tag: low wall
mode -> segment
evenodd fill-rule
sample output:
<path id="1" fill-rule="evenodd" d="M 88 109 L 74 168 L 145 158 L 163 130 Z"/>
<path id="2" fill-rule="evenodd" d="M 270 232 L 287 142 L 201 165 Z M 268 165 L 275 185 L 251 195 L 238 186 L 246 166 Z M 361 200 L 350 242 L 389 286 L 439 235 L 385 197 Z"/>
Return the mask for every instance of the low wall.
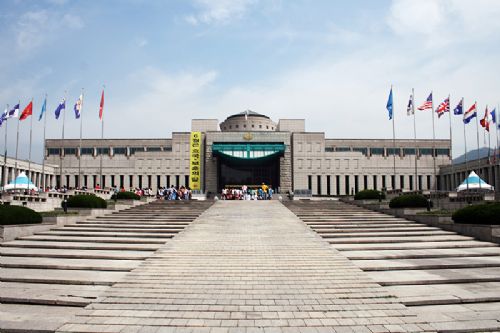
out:
<path id="1" fill-rule="evenodd" d="M 42 222 L 44 223 L 32 224 L 26 224 L 10 225 L 0 226 L 0 242 L 9 241 L 13 240 L 19 237 L 28 236 L 41 231 L 46 231 L 56 226 L 55 223 Z"/>

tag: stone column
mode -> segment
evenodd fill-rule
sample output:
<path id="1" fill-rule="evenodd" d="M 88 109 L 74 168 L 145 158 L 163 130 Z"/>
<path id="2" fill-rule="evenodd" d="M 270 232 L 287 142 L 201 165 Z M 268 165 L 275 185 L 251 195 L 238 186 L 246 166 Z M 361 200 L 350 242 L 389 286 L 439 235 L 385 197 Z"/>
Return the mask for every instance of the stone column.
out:
<path id="1" fill-rule="evenodd" d="M 281 193 L 286 193 L 292 190 L 292 168 L 290 147 L 287 147 L 283 157 L 280 157 L 279 164 L 280 162 L 280 183 Z M 313 193 L 315 193 L 317 189 L 313 186 Z M 317 181 L 313 178 L 313 184 Z"/>

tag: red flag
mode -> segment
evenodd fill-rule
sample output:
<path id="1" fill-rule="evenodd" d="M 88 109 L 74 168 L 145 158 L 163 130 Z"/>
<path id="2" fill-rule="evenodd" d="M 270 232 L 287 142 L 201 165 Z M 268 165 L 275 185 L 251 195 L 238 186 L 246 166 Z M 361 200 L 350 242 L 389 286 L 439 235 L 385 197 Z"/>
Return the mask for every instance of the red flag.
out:
<path id="1" fill-rule="evenodd" d="M 480 120 L 480 123 L 483 128 L 485 128 L 485 130 L 489 132 L 489 111 L 487 106 L 486 108 L 484 117 Z"/>
<path id="2" fill-rule="evenodd" d="M 21 114 L 19 120 L 24 120 L 28 118 L 28 117 L 32 115 L 33 104 L 32 100 L 26 107 Z"/>
<path id="3" fill-rule="evenodd" d="M 103 89 L 100 103 L 99 116 L 100 120 L 102 121 L 103 114 L 104 100 L 104 91 Z"/>

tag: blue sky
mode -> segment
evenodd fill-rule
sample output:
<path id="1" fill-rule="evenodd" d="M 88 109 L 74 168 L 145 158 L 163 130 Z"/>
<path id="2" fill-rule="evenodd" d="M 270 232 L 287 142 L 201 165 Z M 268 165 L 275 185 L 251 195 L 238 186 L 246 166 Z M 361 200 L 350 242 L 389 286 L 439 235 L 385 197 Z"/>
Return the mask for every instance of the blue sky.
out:
<path id="1" fill-rule="evenodd" d="M 105 136 L 111 138 L 146 137 L 170 137 L 172 131 L 189 131 L 191 118 L 216 118 L 222 121 L 229 115 L 249 108 L 268 115 L 276 121 L 281 118 L 306 118 L 307 131 L 324 131 L 329 138 L 392 138 L 392 128 L 385 109 L 389 86 L 394 85 L 397 138 L 413 138 L 413 124 L 405 109 L 411 88 L 416 88 L 416 104 L 421 103 L 433 89 L 436 105 L 449 94 L 454 105 L 462 95 L 468 105 L 477 100 L 481 114 L 487 104 L 496 105 L 500 100 L 500 1 L 490 0 L 366 0 L 344 1 L 217 0 L 167 1 L 125 0 L 117 1 L 3 0 L 0 5 L 0 105 L 13 104 L 20 100 L 23 106 L 34 97 L 35 113 L 39 113 L 44 94 L 48 94 L 48 138 L 61 138 L 61 121 L 54 121 L 53 111 L 67 90 L 68 105 L 73 104 L 83 88 L 85 93 L 83 114 L 84 138 L 100 137 L 98 106 L 102 85 L 106 84 Z M 427 111 L 417 114 L 418 138 L 432 138 L 431 117 Z M 463 152 L 463 128 L 458 117 L 453 118 L 455 157 Z M 34 119 L 34 159 L 41 160 L 43 126 Z M 28 158 L 29 120 L 21 123 L 20 158 Z M 79 138 L 79 125 L 68 106 L 66 126 L 67 138 Z M 437 138 L 449 138 L 448 117 L 436 122 Z M 9 155 L 14 154 L 15 126 L 9 125 Z M 475 141 L 475 126 L 467 128 L 469 149 Z M 4 126 L 0 135 L 4 142 Z"/>

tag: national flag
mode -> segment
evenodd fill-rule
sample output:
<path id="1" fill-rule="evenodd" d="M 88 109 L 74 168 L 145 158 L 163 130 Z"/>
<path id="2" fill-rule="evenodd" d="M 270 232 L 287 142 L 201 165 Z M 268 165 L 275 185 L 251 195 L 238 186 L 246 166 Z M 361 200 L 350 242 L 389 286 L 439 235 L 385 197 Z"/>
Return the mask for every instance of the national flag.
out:
<path id="1" fill-rule="evenodd" d="M 421 110 L 432 109 L 433 105 L 433 101 L 432 92 L 431 92 L 426 101 L 419 107 L 418 106 L 418 110 Z"/>
<path id="2" fill-rule="evenodd" d="M 7 119 L 8 118 L 14 118 L 18 117 L 19 113 L 19 109 L 20 109 L 19 103 L 18 103 L 10 110 L 9 110 Z"/>
<path id="3" fill-rule="evenodd" d="M 76 102 L 74 106 L 75 118 L 78 119 L 79 119 L 81 115 L 81 111 L 83 100 L 83 94 L 81 94 Z"/>
<path id="4" fill-rule="evenodd" d="M 414 102 L 414 98 L 413 94 L 410 94 L 410 96 L 407 107 L 407 114 L 408 116 L 414 114 L 415 112 Z"/>
<path id="5" fill-rule="evenodd" d="M 449 97 L 448 97 L 437 107 L 436 112 L 437 114 L 438 112 L 438 118 L 440 118 L 446 112 L 450 112 L 450 106 Z"/>
<path id="6" fill-rule="evenodd" d="M 102 122 L 103 115 L 104 99 L 104 91 L 103 89 L 100 103 L 99 113 L 99 117 Z"/>
<path id="7" fill-rule="evenodd" d="M 477 116 L 476 106 L 475 102 L 464 114 L 463 122 L 466 124 L 468 124 L 471 120 Z"/>
<path id="8" fill-rule="evenodd" d="M 463 114 L 463 97 L 458 104 L 454 109 L 454 115 L 459 115 Z"/>
<path id="9" fill-rule="evenodd" d="M 45 98 L 43 103 L 39 117 L 38 121 L 39 120 L 40 122 L 42 118 L 46 111 L 46 105 L 47 99 Z"/>
<path id="10" fill-rule="evenodd" d="M 63 112 L 65 109 L 65 99 L 63 99 L 61 103 L 58 106 L 55 111 L 55 115 L 56 121 L 59 117 L 62 110 Z"/>
<path id="11" fill-rule="evenodd" d="M 7 107 L 0 117 L 0 128 L 3 123 L 3 122 L 7 121 L 8 117 L 8 110 Z"/>
<path id="12" fill-rule="evenodd" d="M 389 115 L 389 119 L 390 121 L 393 117 L 393 99 L 392 86 L 390 92 L 386 107 L 387 111 L 388 110 Z"/>
<path id="13" fill-rule="evenodd" d="M 481 120 L 480 118 L 480 124 L 485 130 L 489 132 L 489 114 L 488 107 L 486 107 L 484 116 Z"/>
<path id="14" fill-rule="evenodd" d="M 33 103 L 31 100 L 30 102 L 25 108 L 21 114 L 19 118 L 20 121 L 27 119 L 28 117 L 32 115 Z"/>
<path id="15" fill-rule="evenodd" d="M 490 116 L 492 123 L 496 124 L 497 123 L 496 114 L 496 108 L 494 109 L 490 112 Z"/>

